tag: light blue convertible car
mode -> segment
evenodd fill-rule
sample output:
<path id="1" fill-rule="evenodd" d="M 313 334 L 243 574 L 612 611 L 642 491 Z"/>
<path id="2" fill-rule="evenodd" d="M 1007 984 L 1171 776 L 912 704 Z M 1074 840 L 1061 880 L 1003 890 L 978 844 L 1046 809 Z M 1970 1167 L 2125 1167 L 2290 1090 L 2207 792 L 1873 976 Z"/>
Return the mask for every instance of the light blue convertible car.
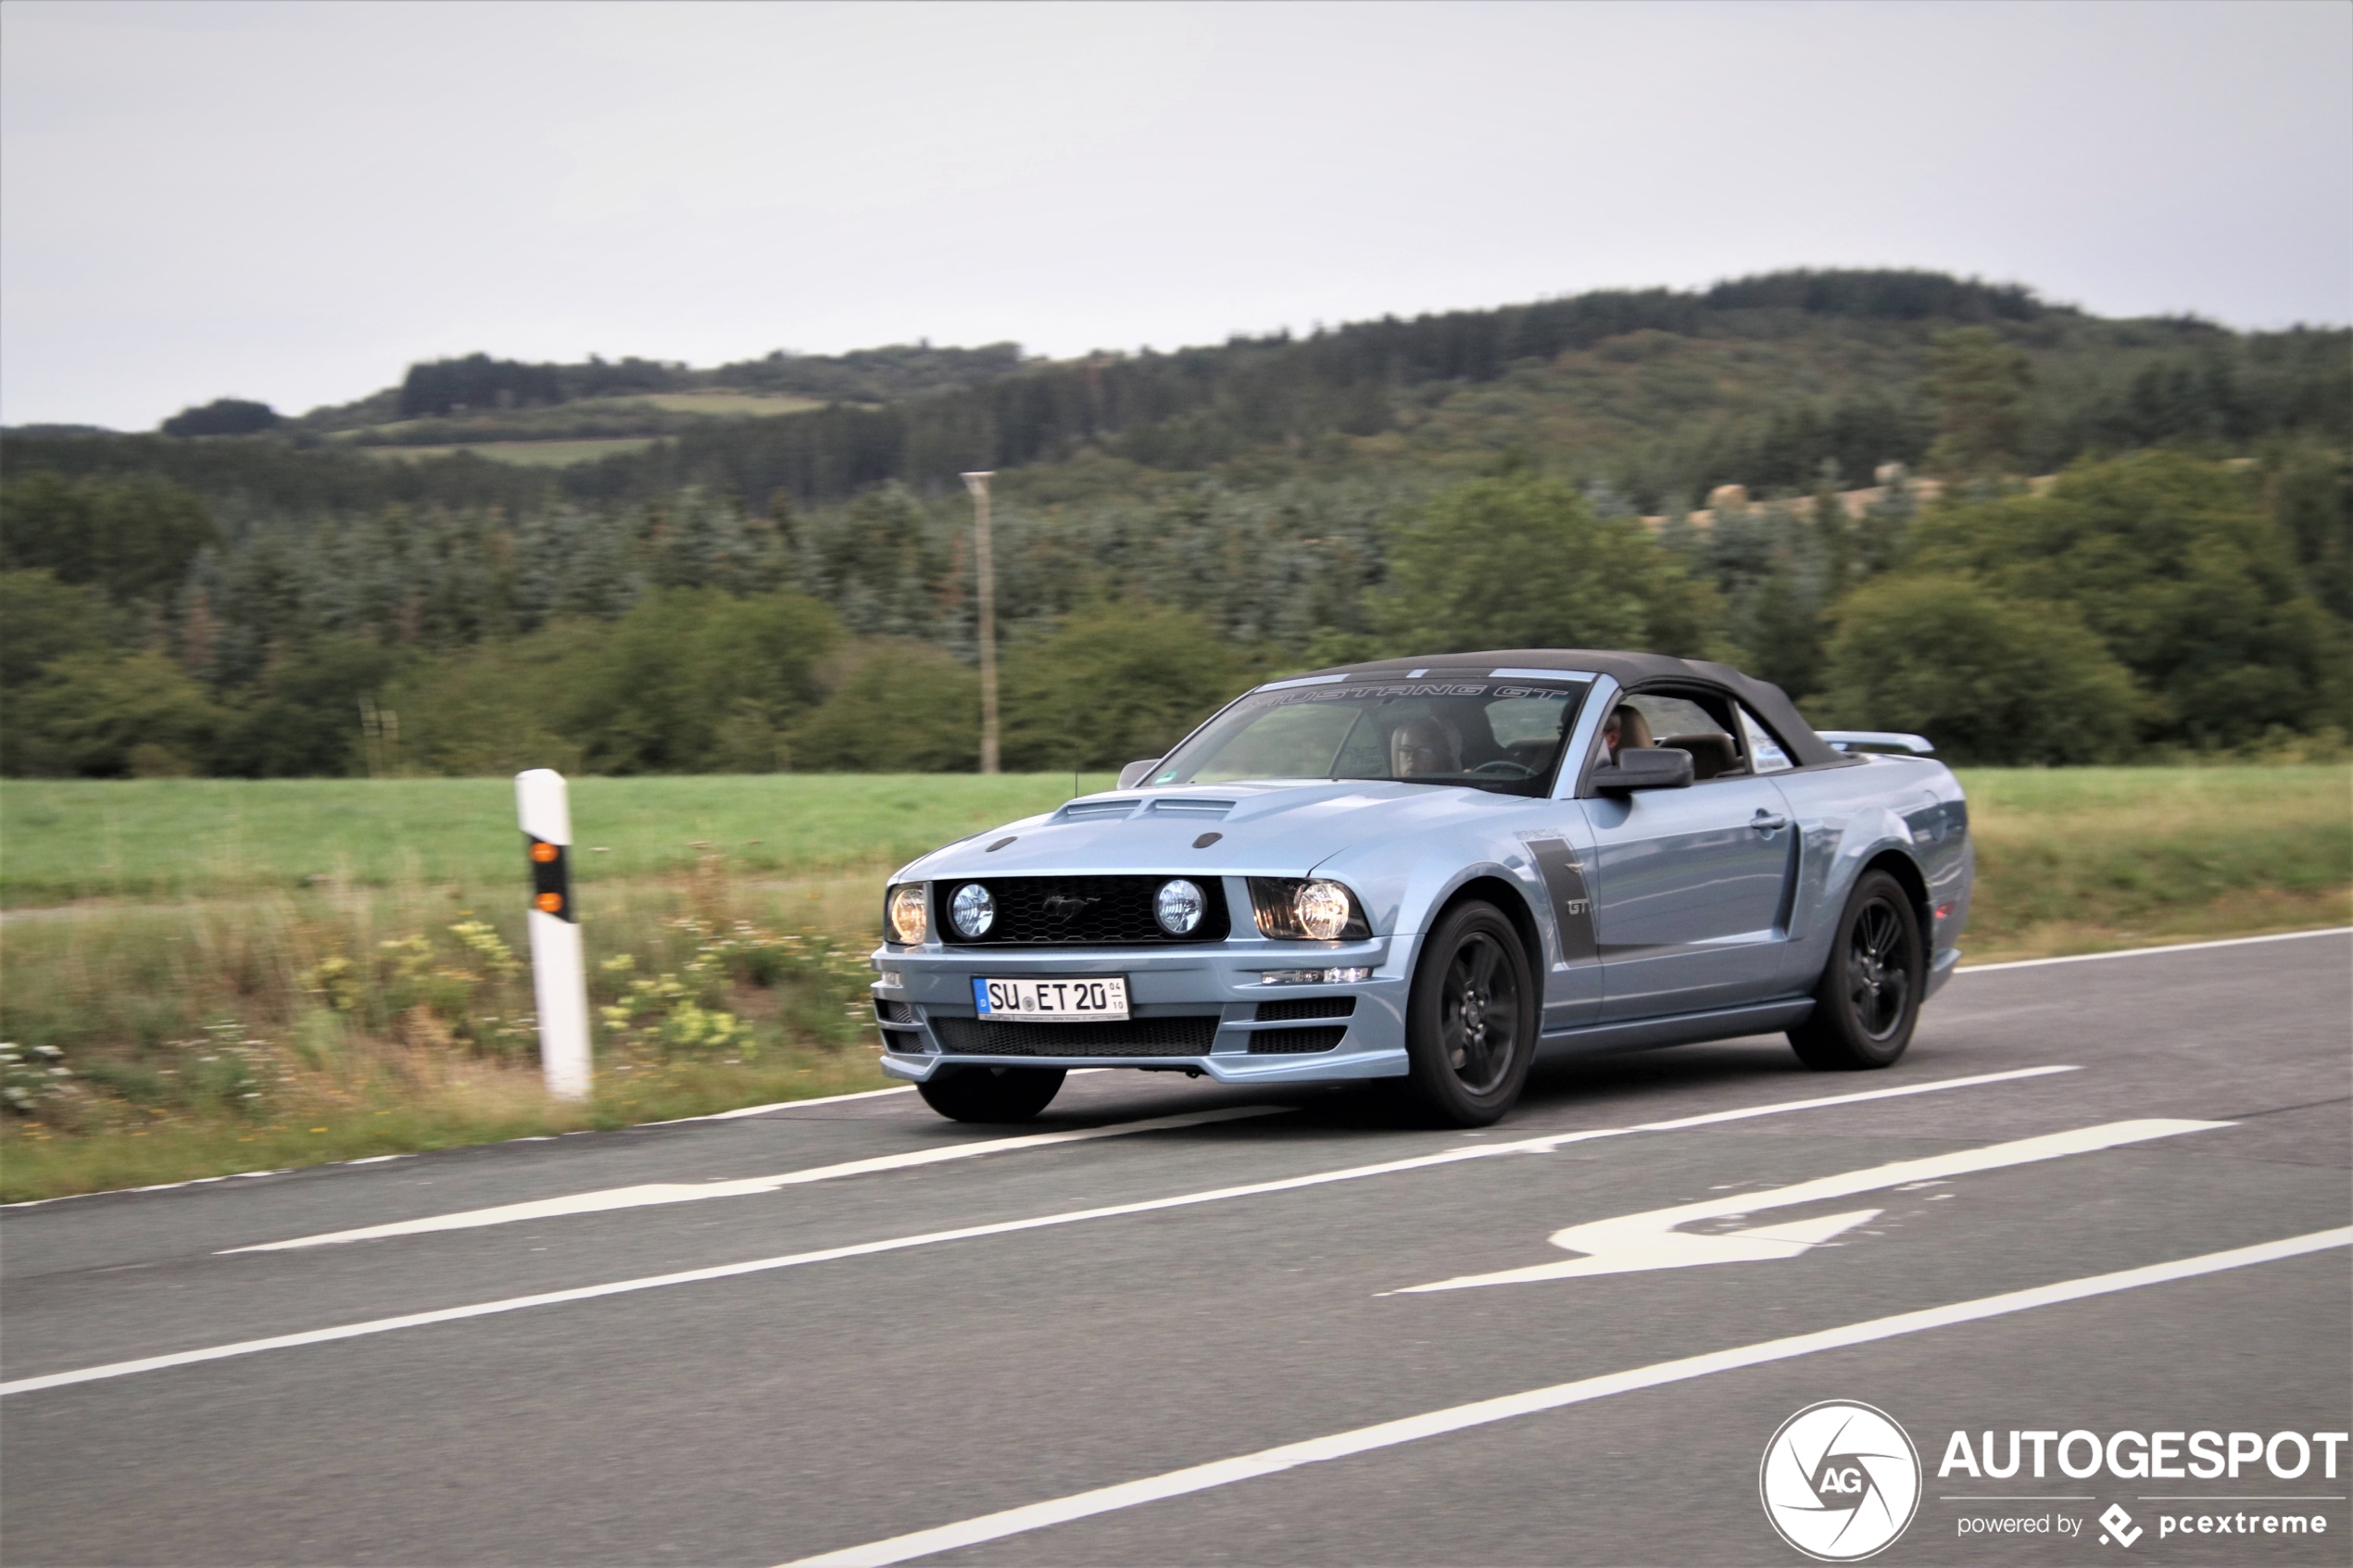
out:
<path id="1" fill-rule="evenodd" d="M 1885 1067 L 1906 1050 L 1921 1004 L 1953 971 L 1974 875 L 1965 799 L 1955 776 L 1913 735 L 1816 734 L 1779 689 L 1718 663 L 1589 650 L 1516 650 L 1369 662 L 1270 683 L 1230 702 L 1164 757 L 1127 767 L 1117 788 L 942 847 L 889 879 L 875 996 L 887 1073 L 914 1081 L 934 1109 L 959 1121 L 1006 1122 L 1036 1116 L 1073 1067 L 1128 1066 L 1270 1085 L 1396 1078 L 1439 1123 L 1482 1125 L 1506 1113 L 1535 1060 L 1784 1031 L 1803 1061 L 1822 1070 Z"/>

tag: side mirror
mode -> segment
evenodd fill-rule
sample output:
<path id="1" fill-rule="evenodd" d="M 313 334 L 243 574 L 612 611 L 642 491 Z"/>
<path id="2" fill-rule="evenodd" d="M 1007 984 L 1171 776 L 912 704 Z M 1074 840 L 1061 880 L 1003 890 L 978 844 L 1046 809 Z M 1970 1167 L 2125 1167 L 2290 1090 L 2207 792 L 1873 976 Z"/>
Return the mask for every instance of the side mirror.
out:
<path id="1" fill-rule="evenodd" d="M 1691 752 L 1676 747 L 1637 747 L 1619 750 L 1617 764 L 1596 767 L 1591 775 L 1592 788 L 1603 794 L 1622 794 L 1639 790 L 1690 787 L 1694 782 L 1693 760 Z"/>
<path id="2" fill-rule="evenodd" d="M 1120 771 L 1116 787 L 1123 790 L 1135 787 L 1145 781 L 1161 759 L 1156 758 L 1135 760 L 1126 765 Z"/>

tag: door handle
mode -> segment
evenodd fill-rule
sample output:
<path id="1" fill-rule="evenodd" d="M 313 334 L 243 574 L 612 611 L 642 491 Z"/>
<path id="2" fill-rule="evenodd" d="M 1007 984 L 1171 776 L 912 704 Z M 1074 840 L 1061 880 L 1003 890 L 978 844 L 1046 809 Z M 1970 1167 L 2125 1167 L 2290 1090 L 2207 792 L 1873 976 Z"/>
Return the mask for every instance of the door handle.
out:
<path id="1" fill-rule="evenodd" d="M 1769 814 L 1760 809 L 1748 825 L 1760 833 L 1768 834 L 1790 826 L 1790 819 L 1784 815 Z"/>

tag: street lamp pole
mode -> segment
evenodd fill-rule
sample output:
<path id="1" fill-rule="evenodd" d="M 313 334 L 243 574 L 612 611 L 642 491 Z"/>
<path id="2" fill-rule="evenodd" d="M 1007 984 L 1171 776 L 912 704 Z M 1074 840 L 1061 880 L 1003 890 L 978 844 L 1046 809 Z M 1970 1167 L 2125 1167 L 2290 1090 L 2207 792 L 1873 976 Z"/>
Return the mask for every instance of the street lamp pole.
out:
<path id="1" fill-rule="evenodd" d="M 965 472 L 962 476 L 975 501 L 978 607 L 978 644 L 982 703 L 980 771 L 984 775 L 1000 773 L 1000 720 L 994 627 L 994 583 L 988 483 L 994 470 Z"/>

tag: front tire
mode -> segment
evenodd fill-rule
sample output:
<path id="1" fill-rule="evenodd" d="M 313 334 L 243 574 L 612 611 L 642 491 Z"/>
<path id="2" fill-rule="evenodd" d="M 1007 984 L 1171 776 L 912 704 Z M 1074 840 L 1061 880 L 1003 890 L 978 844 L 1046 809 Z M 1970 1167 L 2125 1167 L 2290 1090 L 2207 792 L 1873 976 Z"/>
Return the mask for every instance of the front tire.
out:
<path id="1" fill-rule="evenodd" d="M 1884 1069 L 1902 1057 L 1914 1032 L 1924 988 L 1926 968 L 1918 913 L 1902 884 L 1885 872 L 1869 872 L 1858 881 L 1833 935 L 1831 953 L 1815 993 L 1815 1010 L 1787 1035 L 1794 1052 L 1807 1067 L 1822 1071 Z"/>
<path id="2" fill-rule="evenodd" d="M 919 1094 L 937 1113 L 955 1121 L 980 1123 L 1009 1123 L 1031 1121 L 1055 1098 L 1066 1075 L 1063 1069 L 991 1067 L 974 1065 L 942 1065 L 927 1079 L 917 1085 Z"/>
<path id="3" fill-rule="evenodd" d="M 1509 1111 L 1521 1091 L 1534 1057 L 1537 1013 L 1535 989 L 1517 931 L 1500 910 L 1485 902 L 1467 902 L 1449 911 L 1423 944 L 1408 1004 L 1406 1035 L 1410 1090 L 1420 1110 L 1438 1124 L 1467 1127 L 1490 1125 Z"/>

